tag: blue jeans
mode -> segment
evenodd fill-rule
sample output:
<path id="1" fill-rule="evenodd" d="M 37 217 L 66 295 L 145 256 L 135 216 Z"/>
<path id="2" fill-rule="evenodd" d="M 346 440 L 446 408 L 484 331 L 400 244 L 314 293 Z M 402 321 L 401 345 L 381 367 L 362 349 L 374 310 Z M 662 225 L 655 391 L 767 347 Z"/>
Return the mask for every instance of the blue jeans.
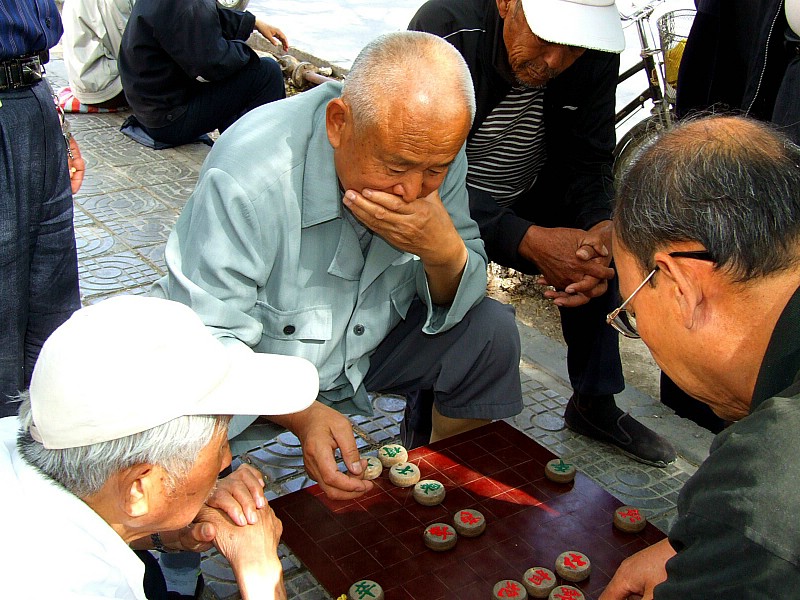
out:
<path id="1" fill-rule="evenodd" d="M 73 210 L 65 144 L 52 98 L 45 82 L 30 87 L 0 92 L 0 236 L 0 417 L 17 413 L 17 403 L 7 400 L 27 388 L 42 345 L 49 335 L 80 306 L 76 247 L 73 225 Z"/>

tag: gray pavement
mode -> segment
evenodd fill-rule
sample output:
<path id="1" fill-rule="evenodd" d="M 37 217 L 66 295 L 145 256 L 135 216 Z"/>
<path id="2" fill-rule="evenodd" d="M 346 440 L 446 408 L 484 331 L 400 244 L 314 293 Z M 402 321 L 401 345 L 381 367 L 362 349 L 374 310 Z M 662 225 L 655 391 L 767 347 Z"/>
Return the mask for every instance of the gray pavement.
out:
<path id="1" fill-rule="evenodd" d="M 165 273 L 164 243 L 194 185 L 208 148 L 200 143 L 161 151 L 150 150 L 119 133 L 119 128 L 127 113 L 68 116 L 87 163 L 86 179 L 75 199 L 75 227 L 78 246 L 81 292 L 84 305 L 118 294 L 146 294 L 151 283 Z M 641 465 L 611 447 L 575 434 L 564 428 L 563 411 L 571 392 L 566 374 L 564 347 L 531 328 L 519 323 L 524 352 L 520 367 L 525 405 L 523 413 L 508 421 L 555 453 L 570 460 L 582 471 L 623 502 L 641 507 L 653 523 L 666 532 L 675 513 L 675 504 L 680 488 L 707 454 L 711 435 L 686 420 L 680 419 L 652 398 L 632 388 L 619 395 L 619 403 L 647 425 L 675 441 L 681 456 L 665 470 Z M 314 483 L 304 473 L 298 440 L 287 432 L 269 444 L 244 456 L 267 476 L 267 498 L 274 498 Z M 383 396 L 374 398 L 375 417 L 352 419 L 362 454 L 374 453 L 381 444 L 398 438 L 404 403 L 401 398 Z M 291 599 L 325 599 L 329 597 L 286 547 L 281 547 L 287 590 Z M 231 571 L 223 558 L 212 552 L 203 560 L 203 570 L 207 583 L 206 598 L 225 600 L 239 598 Z M 54 88 L 67 84 L 58 46 L 48 67 L 48 76 Z"/>

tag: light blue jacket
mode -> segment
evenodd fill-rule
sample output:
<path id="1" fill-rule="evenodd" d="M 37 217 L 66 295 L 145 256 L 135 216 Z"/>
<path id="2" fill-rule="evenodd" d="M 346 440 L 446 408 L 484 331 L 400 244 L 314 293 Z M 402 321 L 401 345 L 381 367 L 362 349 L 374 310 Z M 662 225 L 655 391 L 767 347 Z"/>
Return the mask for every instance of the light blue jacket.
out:
<path id="1" fill-rule="evenodd" d="M 328 83 L 314 89 L 251 111 L 220 137 L 205 162 L 196 187 L 169 238 L 166 249 L 167 275 L 154 285 L 153 294 L 189 304 L 224 343 L 245 344 L 255 351 L 305 357 L 319 369 L 321 401 L 342 402 L 336 408 L 342 412 L 372 414 L 362 383 L 369 368 L 369 355 L 403 317 L 416 296 L 429 307 L 423 331 L 432 335 L 452 327 L 485 296 L 487 260 L 477 225 L 470 219 L 465 181 L 467 164 L 463 147 L 438 192 L 468 250 L 468 261 L 454 301 L 450 306 L 433 306 L 422 262 L 414 255 L 398 251 L 375 235 L 364 258 L 355 230 L 343 214 L 342 196 L 325 127 L 326 104 L 341 93 L 341 84 Z"/>

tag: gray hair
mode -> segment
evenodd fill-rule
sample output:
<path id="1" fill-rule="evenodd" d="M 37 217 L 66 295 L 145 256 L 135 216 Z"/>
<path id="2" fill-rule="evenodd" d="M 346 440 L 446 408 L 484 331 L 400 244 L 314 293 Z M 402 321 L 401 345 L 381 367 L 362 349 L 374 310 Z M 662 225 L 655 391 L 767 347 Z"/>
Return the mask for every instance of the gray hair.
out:
<path id="1" fill-rule="evenodd" d="M 408 82 L 420 77 L 425 77 L 426 84 L 437 87 L 443 102 L 452 102 L 455 90 L 456 97 L 461 96 L 464 105 L 469 111 L 471 124 L 474 119 L 476 106 L 472 77 L 462 56 L 453 46 L 438 36 L 419 31 L 401 31 L 381 35 L 370 42 L 361 50 L 343 84 L 342 96 L 350 106 L 357 128 L 367 128 L 375 124 L 383 101 L 390 94 L 397 94 L 408 88 Z M 437 67 L 434 72 L 428 72 L 433 67 Z"/>
<path id="2" fill-rule="evenodd" d="M 26 462 L 79 498 L 86 498 L 98 492 L 113 474 L 137 464 L 147 464 L 158 465 L 165 469 L 170 478 L 169 482 L 173 487 L 185 479 L 195 463 L 200 452 L 221 429 L 226 429 L 229 418 L 209 415 L 179 417 L 164 424 L 127 437 L 86 446 L 63 449 L 47 449 L 31 437 L 29 431 L 32 421 L 29 396 L 26 392 L 21 395 L 22 402 L 19 412 L 20 429 L 17 439 L 18 450 Z"/>
<path id="3" fill-rule="evenodd" d="M 797 262 L 800 237 L 800 149 L 785 136 L 766 124 L 738 116 L 708 116 L 686 122 L 662 134 L 640 153 L 623 177 L 617 192 L 614 213 L 615 235 L 636 259 L 643 272 L 651 270 L 654 253 L 671 243 L 696 242 L 704 246 L 716 262 L 717 268 L 725 271 L 736 281 L 741 282 L 791 268 Z"/>

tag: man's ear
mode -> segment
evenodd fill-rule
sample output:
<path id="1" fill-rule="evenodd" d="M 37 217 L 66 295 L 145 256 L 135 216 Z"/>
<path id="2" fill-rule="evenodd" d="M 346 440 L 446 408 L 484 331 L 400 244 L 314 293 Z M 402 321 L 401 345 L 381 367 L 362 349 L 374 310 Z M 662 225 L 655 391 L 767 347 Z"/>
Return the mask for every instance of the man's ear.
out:
<path id="1" fill-rule="evenodd" d="M 334 98 L 328 104 L 326 108 L 326 129 L 328 138 L 331 145 L 334 149 L 338 149 L 342 142 L 342 138 L 349 118 L 349 108 L 345 102 L 340 98 Z"/>
<path id="2" fill-rule="evenodd" d="M 512 0 L 496 0 L 496 2 L 500 17 L 503 19 L 505 19 L 508 13 L 510 6 Z"/>
<path id="3" fill-rule="evenodd" d="M 703 285 L 704 279 L 700 270 L 709 266 L 701 261 L 689 260 L 678 260 L 665 252 L 656 252 L 655 257 L 655 263 L 659 270 L 662 281 L 656 284 L 665 284 L 670 286 L 670 293 L 676 302 L 678 311 L 685 328 L 690 329 L 703 320 L 703 312 L 706 307 L 704 303 L 705 297 Z"/>
<path id="4" fill-rule="evenodd" d="M 154 503 L 163 492 L 162 480 L 164 475 L 162 470 L 157 466 L 146 464 L 139 464 L 128 468 L 119 473 L 119 487 L 122 498 L 122 510 L 131 517 L 136 518 L 146 516 L 154 508 Z"/>

